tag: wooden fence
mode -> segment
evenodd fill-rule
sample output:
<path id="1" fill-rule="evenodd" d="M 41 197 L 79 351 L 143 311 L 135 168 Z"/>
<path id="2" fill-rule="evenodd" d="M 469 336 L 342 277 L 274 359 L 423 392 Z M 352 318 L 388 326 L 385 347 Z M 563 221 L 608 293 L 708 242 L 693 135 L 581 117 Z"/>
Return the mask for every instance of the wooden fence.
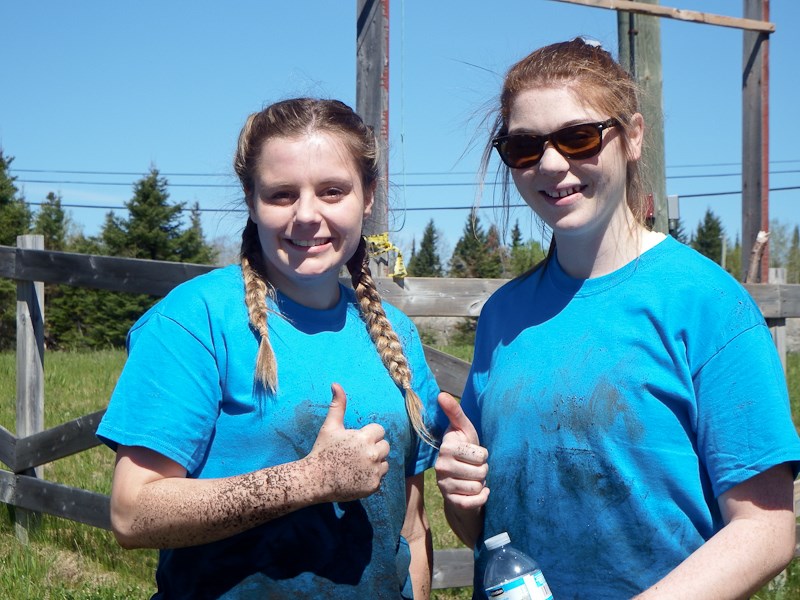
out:
<path id="1" fill-rule="evenodd" d="M 44 397 L 43 284 L 48 283 L 162 296 L 178 284 L 214 268 L 209 266 L 159 261 L 150 261 L 41 250 L 41 236 L 21 236 L 17 248 L 0 246 L 0 277 L 17 280 L 17 425 L 16 436 L 0 425 L 0 460 L 9 470 L 0 469 L 0 501 L 16 507 L 18 536 L 26 538 L 26 519 L 32 514 L 45 513 L 110 530 L 109 498 L 104 495 L 44 480 L 37 471 L 40 466 L 99 445 L 95 432 L 104 410 L 43 430 Z M 498 279 L 407 278 L 400 281 L 377 279 L 382 297 L 410 316 L 477 317 L 487 297 L 507 280 Z M 785 364 L 786 347 L 782 340 L 787 317 L 800 317 L 800 285 L 760 284 L 746 286 L 768 321 Z M 472 552 L 466 549 L 435 549 L 433 589 L 472 586 Z M 468 363 L 426 346 L 426 357 L 442 389 L 460 396 L 469 368 Z M 795 483 L 795 512 L 800 516 L 800 486 Z M 795 555 L 800 556 L 800 543 Z"/>

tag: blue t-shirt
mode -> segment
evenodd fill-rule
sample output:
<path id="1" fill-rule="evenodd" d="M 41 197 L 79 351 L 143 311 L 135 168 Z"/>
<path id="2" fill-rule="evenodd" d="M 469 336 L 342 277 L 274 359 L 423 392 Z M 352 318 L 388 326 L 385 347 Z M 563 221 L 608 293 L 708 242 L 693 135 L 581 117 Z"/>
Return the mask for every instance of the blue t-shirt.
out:
<path id="1" fill-rule="evenodd" d="M 482 540 L 507 530 L 513 545 L 536 558 L 556 599 L 615 599 L 631 597 L 658 581 L 724 525 L 716 499 L 726 490 L 780 463 L 800 460 L 800 442 L 791 420 L 783 371 L 762 314 L 744 289 L 717 265 L 669 237 L 621 269 L 603 277 L 580 281 L 565 274 L 555 259 L 533 273 L 506 284 L 489 299 L 479 319 L 474 360 L 462 403 L 489 452 L 488 498 Z M 481 581 L 485 556 L 480 543 L 476 552 L 476 597 L 484 598 Z"/>
<path id="2" fill-rule="evenodd" d="M 253 379 L 259 338 L 249 325 L 241 269 L 235 265 L 205 274 L 175 288 L 136 323 L 129 333 L 129 356 L 97 433 L 113 450 L 119 445 L 147 447 L 183 465 L 192 479 L 233 476 L 304 458 L 311 449 L 331 403 L 331 382 L 341 383 L 348 399 L 344 426 L 357 429 L 374 422 L 383 426 L 390 446 L 389 469 L 378 492 L 359 501 L 313 505 L 219 542 L 160 552 L 156 598 L 248 598 L 252 597 L 389 598 L 411 597 L 408 545 L 400 534 L 406 511 L 406 479 L 432 466 L 437 452 L 416 437 L 405 412 L 404 396 L 391 379 L 360 316 L 353 291 L 342 286 L 339 304 L 328 310 L 312 310 L 278 294 L 277 303 L 269 299 L 268 334 L 278 362 L 278 393 L 269 393 Z M 424 403 L 426 423 L 439 434 L 438 387 L 426 363 L 416 329 L 407 317 L 386 303 L 385 311 L 402 343 L 413 374 L 412 386 Z"/>

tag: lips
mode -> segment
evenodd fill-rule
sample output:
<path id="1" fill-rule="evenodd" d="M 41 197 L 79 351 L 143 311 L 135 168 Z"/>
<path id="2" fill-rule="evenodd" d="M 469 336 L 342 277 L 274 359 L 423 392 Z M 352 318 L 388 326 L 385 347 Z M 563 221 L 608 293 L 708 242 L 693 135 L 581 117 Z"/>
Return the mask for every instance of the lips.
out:
<path id="1" fill-rule="evenodd" d="M 315 238 L 313 239 L 289 239 L 288 241 L 293 245 L 301 247 L 314 247 L 323 245 L 330 242 L 330 238 Z"/>
<path id="2" fill-rule="evenodd" d="M 541 193 L 551 199 L 558 200 L 579 192 L 583 190 L 586 186 L 577 185 L 554 190 L 541 190 Z"/>

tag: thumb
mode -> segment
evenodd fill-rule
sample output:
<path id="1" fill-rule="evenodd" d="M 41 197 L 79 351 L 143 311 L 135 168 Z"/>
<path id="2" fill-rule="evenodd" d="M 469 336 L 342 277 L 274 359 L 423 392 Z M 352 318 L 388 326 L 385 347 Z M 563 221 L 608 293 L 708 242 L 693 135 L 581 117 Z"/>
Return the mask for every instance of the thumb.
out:
<path id="1" fill-rule="evenodd" d="M 463 411 L 459 403 L 449 393 L 441 392 L 438 397 L 438 401 L 440 406 L 450 422 L 450 429 L 462 432 L 467 438 L 470 443 L 479 444 L 479 439 L 475 428 L 472 423 Z"/>
<path id="2" fill-rule="evenodd" d="M 327 415 L 322 427 L 327 429 L 334 428 L 344 429 L 344 418 L 347 402 L 347 397 L 342 387 L 337 383 L 331 384 L 332 398 Z"/>

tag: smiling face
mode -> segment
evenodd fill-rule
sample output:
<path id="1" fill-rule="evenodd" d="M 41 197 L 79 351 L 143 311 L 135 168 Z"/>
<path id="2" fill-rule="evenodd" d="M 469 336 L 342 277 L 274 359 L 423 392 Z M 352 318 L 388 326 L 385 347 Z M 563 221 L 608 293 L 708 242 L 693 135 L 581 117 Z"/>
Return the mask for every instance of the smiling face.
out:
<path id="1" fill-rule="evenodd" d="M 548 143 L 540 161 L 532 167 L 511 170 L 514 182 L 522 197 L 544 222 L 552 228 L 555 236 L 560 244 L 573 236 L 599 243 L 606 237 L 617 235 L 619 227 L 634 220 L 626 202 L 626 173 L 628 160 L 638 160 L 641 150 L 641 121 L 637 114 L 626 151 L 623 142 L 624 133 L 619 126 L 603 130 L 602 150 L 595 156 L 582 160 L 566 158 Z M 569 86 L 555 87 L 539 87 L 518 92 L 509 110 L 508 133 L 530 133 L 536 135 L 544 135 L 574 124 L 606 121 L 610 115 L 600 113 L 580 103 Z"/>
<path id="2" fill-rule="evenodd" d="M 284 294 L 302 304 L 319 308 L 331 307 L 338 299 L 338 277 L 340 269 L 354 253 L 360 240 L 363 218 L 372 210 L 373 190 L 364 188 L 357 168 L 345 145 L 334 135 L 316 131 L 300 137 L 272 137 L 263 144 L 255 167 L 253 192 L 248 199 L 249 216 L 257 227 L 269 281 Z"/>

